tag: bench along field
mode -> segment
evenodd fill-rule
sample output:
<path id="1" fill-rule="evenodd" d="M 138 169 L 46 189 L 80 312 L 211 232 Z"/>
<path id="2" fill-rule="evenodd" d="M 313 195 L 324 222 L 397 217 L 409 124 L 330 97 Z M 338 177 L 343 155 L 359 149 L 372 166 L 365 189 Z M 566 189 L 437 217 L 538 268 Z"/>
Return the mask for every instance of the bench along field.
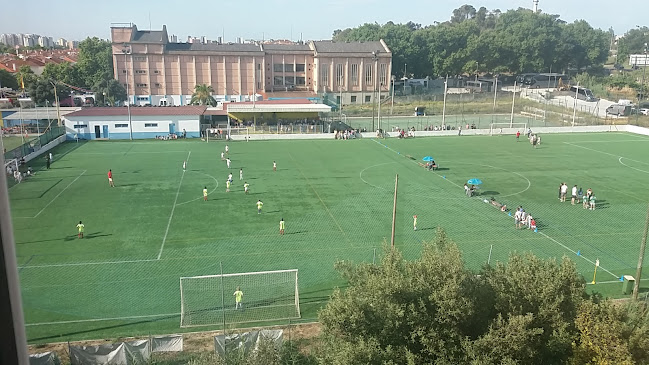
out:
<path id="1" fill-rule="evenodd" d="M 230 142 L 231 170 L 220 157 L 225 142 L 159 141 L 66 143 L 56 148 L 51 170 L 40 169 L 42 161 L 34 160 L 36 175 L 9 189 L 28 337 L 33 342 L 179 332 L 184 305 L 198 305 L 207 315 L 197 323 L 206 329 L 237 325 L 317 320 L 317 310 L 324 306 L 333 288 L 345 286 L 334 269 L 335 261 L 374 262 L 381 259 L 382 245 L 390 242 L 395 175 L 399 174 L 395 243 L 408 258 L 418 256 L 422 242 L 431 240 L 439 226 L 461 247 L 468 266 L 475 268 L 506 259 L 510 251 L 531 252 L 543 258 L 571 256 L 588 283 L 592 282 L 596 260 L 600 261 L 595 284 L 588 287 L 609 296 L 622 295 L 621 275 L 634 275 L 647 207 L 649 138 L 626 133 L 544 134 L 542 144 L 534 150 L 523 135 L 518 143 L 514 136 L 459 136 L 433 138 Z M 294 284 L 278 289 L 271 276 L 209 281 L 213 284 L 192 287 L 193 302 L 181 302 L 180 278 L 293 269 L 285 281 Z M 593 190 L 597 198 L 595 211 L 557 200 L 560 182 Z M 484 201 L 493 198 L 513 211 L 520 205 L 535 218 L 539 230 L 515 229 L 513 218 Z M 274 300 L 294 296 L 297 282 L 297 311 L 279 311 Z M 474 198 L 466 197 L 462 184 L 473 177 L 483 180 Z M 432 156 L 440 167 L 430 172 L 419 165 L 423 156 Z M 244 293 L 242 310 L 236 313 L 234 292 L 239 285 Z M 76 225 L 81 220 L 85 226 L 84 238 L 78 239 Z M 115 188 L 108 187 L 107 170 L 113 171 Z M 230 193 L 225 191 L 228 173 L 234 174 Z M 286 221 L 286 235 L 279 235 L 279 220 Z M 257 213 L 256 201 L 264 202 L 261 215 Z M 250 194 L 244 194 L 243 182 L 250 183 Z M 413 230 L 413 214 L 418 216 L 417 230 Z M 203 188 L 208 189 L 208 201 L 203 201 Z M 239 169 L 243 167 L 243 180 L 239 181 Z"/>

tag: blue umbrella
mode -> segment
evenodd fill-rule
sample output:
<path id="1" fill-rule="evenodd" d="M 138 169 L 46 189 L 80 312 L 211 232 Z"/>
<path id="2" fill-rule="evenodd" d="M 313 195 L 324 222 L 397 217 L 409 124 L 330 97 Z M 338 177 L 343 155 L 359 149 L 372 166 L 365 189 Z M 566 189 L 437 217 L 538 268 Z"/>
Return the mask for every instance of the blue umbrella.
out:
<path id="1" fill-rule="evenodd" d="M 476 178 L 469 179 L 467 183 L 471 185 L 478 185 L 482 184 L 482 182 L 481 180 Z"/>
<path id="2" fill-rule="evenodd" d="M 435 160 L 430 156 L 427 156 L 422 159 L 422 160 L 426 162 L 430 162 Z"/>

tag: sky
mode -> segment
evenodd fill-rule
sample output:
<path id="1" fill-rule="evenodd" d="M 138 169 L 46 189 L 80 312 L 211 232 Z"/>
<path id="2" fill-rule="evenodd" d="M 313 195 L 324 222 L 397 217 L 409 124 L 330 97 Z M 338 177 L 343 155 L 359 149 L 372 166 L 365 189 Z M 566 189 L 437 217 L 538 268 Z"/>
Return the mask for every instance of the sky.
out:
<path id="1" fill-rule="evenodd" d="M 238 36 L 247 39 L 278 39 L 307 40 L 330 39 L 333 30 L 355 27 L 361 24 L 377 22 L 381 24 L 388 22 L 403 23 L 410 21 L 424 25 L 449 20 L 453 10 L 467 3 L 472 5 L 477 9 L 483 6 L 490 10 L 497 9 L 504 11 L 521 7 L 532 8 L 532 0 L 408 0 L 404 1 L 372 0 L 321 0 L 317 1 L 279 0 L 264 0 L 197 2 L 161 0 L 153 1 L 144 0 L 136 1 L 117 0 L 109 1 L 94 1 L 90 3 L 78 2 L 67 5 L 52 5 L 52 0 L 30 0 L 30 11 L 15 13 L 11 16 L 3 16 L 0 22 L 0 33 L 30 33 L 70 40 L 82 40 L 89 36 L 95 36 L 105 39 L 110 38 L 110 27 L 112 23 L 134 23 L 141 29 L 159 30 L 166 24 L 169 35 L 176 34 L 179 41 L 186 41 L 188 35 L 213 39 L 223 35 L 226 42 L 234 42 Z M 540 0 L 539 7 L 545 13 L 557 14 L 567 22 L 583 19 L 596 28 L 607 30 L 612 26 L 616 34 L 622 34 L 634 27 L 648 25 L 649 0 L 633 0 L 626 2 L 622 9 L 615 9 L 614 2 L 599 0 Z M 184 4 L 200 4 L 200 6 L 190 6 Z"/>

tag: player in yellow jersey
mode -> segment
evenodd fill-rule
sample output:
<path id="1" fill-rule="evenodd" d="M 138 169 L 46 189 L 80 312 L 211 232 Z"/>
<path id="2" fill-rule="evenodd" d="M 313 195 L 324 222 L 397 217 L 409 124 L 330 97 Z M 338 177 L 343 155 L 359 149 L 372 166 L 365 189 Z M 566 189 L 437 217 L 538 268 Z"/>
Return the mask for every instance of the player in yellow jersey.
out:
<path id="1" fill-rule="evenodd" d="M 79 221 L 79 222 L 76 227 L 78 228 L 78 238 L 83 238 L 84 234 L 84 230 L 85 226 L 82 222 L 83 221 Z"/>
<path id="2" fill-rule="evenodd" d="M 413 218 L 413 225 L 415 232 L 417 229 L 417 215 L 414 215 Z"/>
<path id="3" fill-rule="evenodd" d="M 246 182 L 244 184 L 244 190 L 245 194 L 248 194 L 249 192 L 249 188 L 250 184 Z"/>
<path id="4" fill-rule="evenodd" d="M 204 201 L 207 201 L 208 191 L 206 187 L 204 187 L 203 191 Z"/>
<path id="5" fill-rule="evenodd" d="M 258 211 L 258 214 L 261 214 L 262 206 L 263 206 L 263 202 L 260 200 L 259 199 L 257 203 L 256 203 Z"/>
<path id="6" fill-rule="evenodd" d="M 230 192 L 230 187 L 231 183 L 230 180 L 227 180 L 226 183 L 226 192 Z"/>
<path id="7" fill-rule="evenodd" d="M 285 222 L 282 217 L 279 223 L 279 229 L 280 235 L 284 235 L 285 229 Z"/>
<path id="8" fill-rule="evenodd" d="M 237 288 L 233 295 L 235 298 L 235 309 L 242 309 L 242 301 L 243 293 L 240 289 L 240 287 L 237 287 Z"/>

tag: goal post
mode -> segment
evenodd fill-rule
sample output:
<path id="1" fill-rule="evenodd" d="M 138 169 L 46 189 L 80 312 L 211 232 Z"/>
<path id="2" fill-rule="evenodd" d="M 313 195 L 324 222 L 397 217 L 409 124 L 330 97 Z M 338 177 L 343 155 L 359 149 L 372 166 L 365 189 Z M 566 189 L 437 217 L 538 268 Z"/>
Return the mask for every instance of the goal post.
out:
<path id="1" fill-rule="evenodd" d="M 186 277 L 180 277 L 181 315 L 180 327 L 188 327 L 283 320 L 300 318 L 298 275 L 298 269 L 283 270 Z M 235 293 L 239 289 L 242 293 L 241 305 L 237 306 Z"/>
<path id="2" fill-rule="evenodd" d="M 527 133 L 527 123 L 490 123 L 490 135 L 510 134 L 514 134 L 518 131 L 520 131 L 522 135 Z"/>

